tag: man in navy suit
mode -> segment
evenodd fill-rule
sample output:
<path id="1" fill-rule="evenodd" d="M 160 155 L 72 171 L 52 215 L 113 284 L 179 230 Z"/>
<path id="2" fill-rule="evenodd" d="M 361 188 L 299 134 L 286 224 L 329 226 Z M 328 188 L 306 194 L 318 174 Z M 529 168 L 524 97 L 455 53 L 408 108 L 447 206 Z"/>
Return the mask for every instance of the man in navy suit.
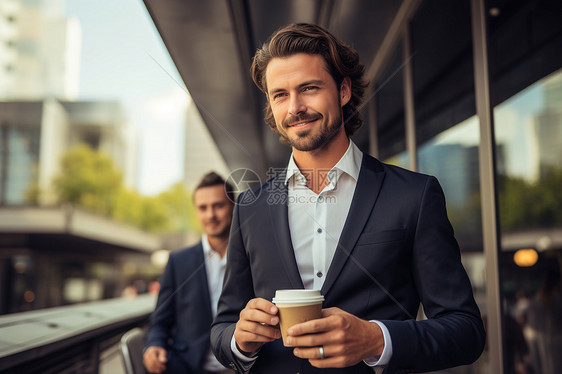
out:
<path id="1" fill-rule="evenodd" d="M 217 361 L 210 350 L 210 326 L 214 316 L 224 277 L 228 239 L 232 216 L 234 198 L 232 186 L 224 181 L 218 174 L 211 172 L 204 177 L 195 190 L 193 199 L 198 217 L 204 232 L 201 242 L 194 246 L 171 254 L 168 263 L 160 280 L 160 289 L 156 308 L 152 315 L 148 331 L 143 362 L 149 372 L 172 374 L 226 373 L 231 372 Z"/>
<path id="2" fill-rule="evenodd" d="M 387 373 L 431 371 L 473 362 L 483 351 L 485 334 L 479 310 L 474 300 L 469 280 L 460 260 L 460 251 L 447 216 L 443 192 L 436 178 L 385 164 L 361 152 L 349 138 L 363 124 L 358 111 L 366 85 L 357 53 L 320 26 L 294 23 L 278 31 L 256 53 L 252 65 L 253 80 L 266 96 L 266 122 L 293 150 L 287 168 L 261 186 L 240 197 L 234 211 L 224 285 L 211 335 L 212 346 L 218 360 L 239 372 L 275 374 L 301 373 Z M 277 289 L 299 289 L 320 289 L 325 298 L 322 318 L 296 325 L 289 329 L 288 348 L 280 340 L 278 309 L 271 301 Z M 421 302 L 428 319 L 415 319 Z M 256 197 L 252 205 L 247 202 L 252 196 Z"/>

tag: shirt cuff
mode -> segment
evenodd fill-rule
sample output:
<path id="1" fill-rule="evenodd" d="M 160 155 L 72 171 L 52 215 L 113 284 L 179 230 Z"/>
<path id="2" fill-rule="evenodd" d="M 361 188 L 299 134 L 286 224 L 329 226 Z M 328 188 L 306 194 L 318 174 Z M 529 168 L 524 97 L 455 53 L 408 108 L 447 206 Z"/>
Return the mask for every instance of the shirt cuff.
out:
<path id="1" fill-rule="evenodd" d="M 392 356 L 392 343 L 391 339 L 390 334 L 386 326 L 379 321 L 373 320 L 369 322 L 376 323 L 381 329 L 383 334 L 384 344 L 383 352 L 380 356 L 376 356 L 370 357 L 364 360 L 363 360 L 365 364 L 371 367 L 376 366 L 384 366 L 388 364 Z"/>
<path id="2" fill-rule="evenodd" d="M 257 358 L 257 353 L 253 356 L 249 357 L 245 355 L 241 352 L 236 344 L 236 342 L 234 336 L 233 336 L 231 340 L 231 350 L 236 357 L 244 364 L 245 368 L 245 369 L 249 369 L 254 362 Z"/>

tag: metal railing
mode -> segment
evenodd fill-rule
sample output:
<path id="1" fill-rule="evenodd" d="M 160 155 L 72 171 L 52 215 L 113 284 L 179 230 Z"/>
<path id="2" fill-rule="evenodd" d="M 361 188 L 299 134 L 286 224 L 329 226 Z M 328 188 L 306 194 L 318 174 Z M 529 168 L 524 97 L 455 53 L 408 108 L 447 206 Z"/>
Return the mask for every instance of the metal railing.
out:
<path id="1" fill-rule="evenodd" d="M 131 298 L 120 298 L 79 304 L 0 316 L 0 373 L 35 374 L 33 373 L 50 374 L 77 373 L 98 374 L 101 354 L 116 345 L 123 334 L 131 328 L 146 325 L 156 302 L 156 295 L 147 294 Z"/>

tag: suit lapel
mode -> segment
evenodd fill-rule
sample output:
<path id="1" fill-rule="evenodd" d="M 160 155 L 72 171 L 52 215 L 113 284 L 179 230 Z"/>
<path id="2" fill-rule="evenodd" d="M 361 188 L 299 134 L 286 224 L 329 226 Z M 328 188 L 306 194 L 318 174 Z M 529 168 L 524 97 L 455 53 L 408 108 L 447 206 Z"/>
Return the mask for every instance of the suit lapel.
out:
<path id="1" fill-rule="evenodd" d="M 360 172 L 348 215 L 343 229 L 332 261 L 322 288 L 322 294 L 326 295 L 337 278 L 346 263 L 353 252 L 356 243 L 363 230 L 364 226 L 368 220 L 381 188 L 384 179 L 385 173 L 380 162 L 373 158 L 365 154 L 363 158 Z"/>
<path id="2" fill-rule="evenodd" d="M 281 174 L 272 179 L 266 192 L 268 196 L 267 202 L 271 219 L 272 220 L 274 237 L 284 269 L 290 281 L 292 288 L 299 289 L 304 288 L 303 282 L 299 272 L 292 244 L 288 221 L 288 192 L 287 187 L 284 182 L 285 174 Z M 275 198 L 269 199 L 269 195 L 276 194 Z"/>

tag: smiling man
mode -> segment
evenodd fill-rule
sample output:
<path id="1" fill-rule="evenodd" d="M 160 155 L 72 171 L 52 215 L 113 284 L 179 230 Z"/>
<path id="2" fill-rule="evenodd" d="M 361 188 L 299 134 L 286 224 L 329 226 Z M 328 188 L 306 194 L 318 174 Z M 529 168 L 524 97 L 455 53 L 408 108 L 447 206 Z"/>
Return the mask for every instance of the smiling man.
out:
<path id="1" fill-rule="evenodd" d="M 253 81 L 267 97 L 265 122 L 293 149 L 287 169 L 261 186 L 261 193 L 253 204 L 237 205 L 234 212 L 225 281 L 211 335 L 213 350 L 220 362 L 240 372 L 276 374 L 406 372 L 431 371 L 473 362 L 482 352 L 485 340 L 484 328 L 447 214 L 443 192 L 436 178 L 385 164 L 363 153 L 350 139 L 362 123 L 358 110 L 365 87 L 363 72 L 357 53 L 319 26 L 307 24 L 292 24 L 278 31 L 255 54 L 252 66 Z M 288 330 L 287 348 L 280 341 L 278 309 L 271 301 L 277 289 L 319 289 L 325 298 L 322 318 L 295 325 Z M 415 320 L 420 303 L 424 306 L 428 320 Z M 286 199 L 271 198 L 281 193 Z"/>
<path id="2" fill-rule="evenodd" d="M 186 374 L 228 373 L 232 371 L 225 369 L 216 359 L 210 351 L 210 326 L 216 311 L 216 307 L 222 285 L 226 263 L 226 254 L 232 217 L 234 196 L 232 186 L 224 181 L 218 174 L 212 172 L 205 175 L 195 190 L 193 200 L 204 234 L 200 243 L 194 246 L 171 254 L 168 263 L 160 280 L 160 289 L 156 308 L 152 315 L 147 335 L 145 352 L 143 358 L 144 364 L 149 373 Z"/>

